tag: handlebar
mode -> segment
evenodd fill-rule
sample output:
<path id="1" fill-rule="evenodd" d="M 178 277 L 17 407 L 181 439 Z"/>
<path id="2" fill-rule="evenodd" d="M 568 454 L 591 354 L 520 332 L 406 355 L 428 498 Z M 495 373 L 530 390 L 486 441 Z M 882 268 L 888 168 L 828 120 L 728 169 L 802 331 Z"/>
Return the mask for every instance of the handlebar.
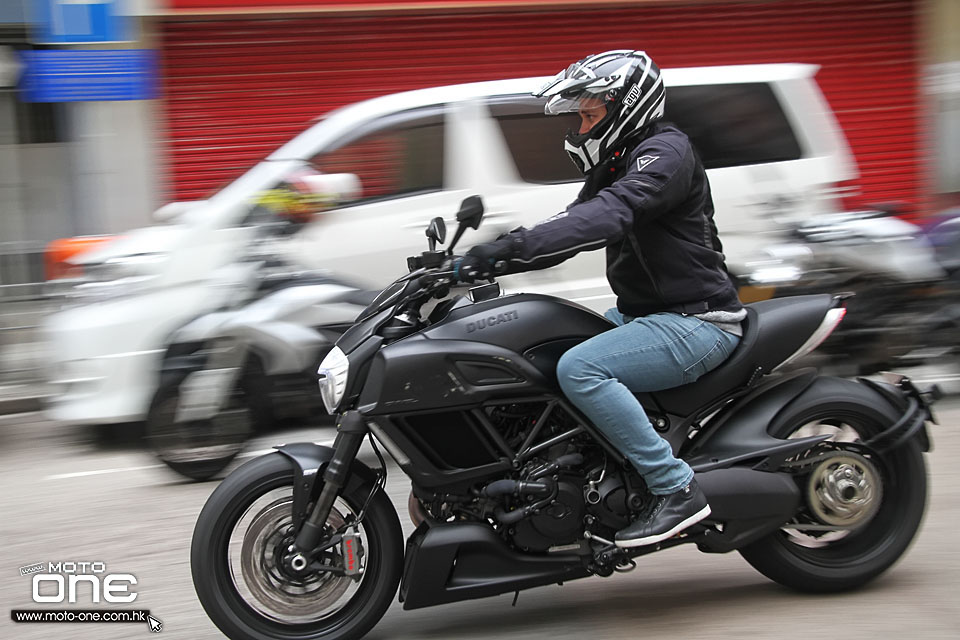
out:
<path id="1" fill-rule="evenodd" d="M 408 265 L 412 270 L 401 281 L 415 281 L 414 290 L 408 290 L 406 308 L 419 307 L 431 298 L 446 296 L 449 292 L 449 288 L 462 282 L 457 276 L 455 269 L 455 265 L 463 256 L 452 255 L 446 256 L 440 261 L 435 261 L 435 252 L 425 252 L 422 256 L 408 257 Z M 500 260 L 495 263 L 487 279 L 492 281 L 494 277 L 506 273 L 508 268 L 508 262 Z"/>

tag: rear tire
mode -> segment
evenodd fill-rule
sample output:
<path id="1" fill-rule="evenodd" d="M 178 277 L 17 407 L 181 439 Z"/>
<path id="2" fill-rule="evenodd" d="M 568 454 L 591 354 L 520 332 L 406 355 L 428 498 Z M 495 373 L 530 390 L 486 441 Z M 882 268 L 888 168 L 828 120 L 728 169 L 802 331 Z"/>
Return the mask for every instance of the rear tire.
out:
<path id="1" fill-rule="evenodd" d="M 925 508 L 927 489 L 926 467 L 918 441 L 913 439 L 897 449 L 880 456 L 853 445 L 846 445 L 853 454 L 846 458 L 850 471 L 882 486 L 873 488 L 876 503 L 864 510 L 860 522 L 854 512 L 852 530 L 804 536 L 801 532 L 781 529 L 738 551 L 759 572 L 778 583 L 801 591 L 820 593 L 843 591 L 859 587 L 881 574 L 896 562 L 909 547 L 921 523 Z M 900 412 L 866 386 L 849 380 L 822 378 L 812 388 L 788 407 L 771 432 L 775 437 L 786 438 L 792 435 L 815 435 L 810 431 L 833 432 L 838 442 L 865 441 L 891 425 L 900 417 Z M 817 522 L 816 512 L 831 520 L 829 509 L 820 504 L 810 489 L 815 473 L 798 478 L 810 522 Z M 831 470 L 818 466 L 827 476 Z"/>

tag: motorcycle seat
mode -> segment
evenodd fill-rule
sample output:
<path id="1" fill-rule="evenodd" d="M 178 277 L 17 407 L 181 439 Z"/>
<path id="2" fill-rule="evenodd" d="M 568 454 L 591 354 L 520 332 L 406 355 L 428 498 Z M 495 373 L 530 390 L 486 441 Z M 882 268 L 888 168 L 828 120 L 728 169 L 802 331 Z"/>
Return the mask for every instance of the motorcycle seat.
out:
<path id="1" fill-rule="evenodd" d="M 822 323 L 828 310 L 835 306 L 834 297 L 829 294 L 814 294 L 766 300 L 745 305 L 748 314 L 742 324 L 743 336 L 731 356 L 719 366 L 693 383 L 653 393 L 654 400 L 665 412 L 676 415 L 687 415 L 719 399 L 728 393 L 745 385 L 760 375 L 769 373 L 801 348 Z"/>

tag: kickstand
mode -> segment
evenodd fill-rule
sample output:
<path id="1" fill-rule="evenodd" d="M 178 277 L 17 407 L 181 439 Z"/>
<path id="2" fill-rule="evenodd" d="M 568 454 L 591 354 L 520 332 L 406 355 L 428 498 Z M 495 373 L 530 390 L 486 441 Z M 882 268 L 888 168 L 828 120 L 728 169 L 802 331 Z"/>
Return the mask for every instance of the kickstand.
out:
<path id="1" fill-rule="evenodd" d="M 512 603 L 512 607 L 515 607 L 519 596 L 519 590 L 515 592 L 515 595 Z"/>

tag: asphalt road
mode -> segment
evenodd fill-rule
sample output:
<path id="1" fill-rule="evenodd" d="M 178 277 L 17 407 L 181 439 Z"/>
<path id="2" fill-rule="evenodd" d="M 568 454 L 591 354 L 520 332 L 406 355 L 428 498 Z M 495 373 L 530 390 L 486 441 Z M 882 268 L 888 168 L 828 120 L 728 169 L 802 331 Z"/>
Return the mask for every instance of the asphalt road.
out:
<path id="1" fill-rule="evenodd" d="M 643 558 L 634 572 L 605 579 L 593 578 L 522 592 L 514 608 L 511 595 L 408 612 L 395 603 L 368 639 L 528 639 L 617 639 L 762 638 L 793 639 L 960 638 L 960 553 L 957 542 L 960 507 L 960 400 L 950 399 L 939 405 L 940 426 L 933 426 L 934 451 L 928 456 L 931 489 L 926 519 L 912 548 L 896 566 L 869 586 L 854 593 L 829 596 L 802 595 L 781 588 L 754 571 L 737 554 L 707 555 L 685 546 Z M 104 561 L 107 572 L 135 574 L 137 601 L 127 606 L 147 609 L 164 623 L 159 637 L 196 640 L 223 637 L 205 615 L 195 596 L 189 569 L 189 543 L 195 519 L 216 482 L 185 483 L 132 444 L 104 446 L 84 431 L 53 425 L 34 413 L 0 418 L 0 480 L 2 491 L 0 592 L 5 609 L 56 608 L 31 602 L 31 578 L 20 575 L 19 568 L 36 562 Z M 145 624 L 14 624 L 4 611 L 0 637 L 22 639 L 60 637 L 83 639 L 137 638 L 150 634 Z M 332 432 L 276 432 L 253 443 L 254 451 L 284 441 L 329 439 Z M 404 510 L 409 483 L 395 470 L 388 483 L 406 533 L 413 530 Z M 82 588 L 80 608 L 110 608 L 118 605 L 93 604 Z"/>

